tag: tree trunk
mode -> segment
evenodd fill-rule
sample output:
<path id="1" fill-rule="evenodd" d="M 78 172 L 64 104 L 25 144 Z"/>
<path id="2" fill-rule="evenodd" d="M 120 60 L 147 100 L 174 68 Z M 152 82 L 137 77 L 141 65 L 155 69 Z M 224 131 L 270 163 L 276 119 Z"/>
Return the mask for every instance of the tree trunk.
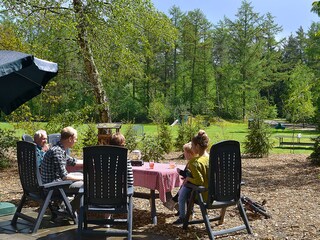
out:
<path id="1" fill-rule="evenodd" d="M 86 28 L 87 24 L 86 19 L 84 12 L 84 8 L 82 0 L 73 0 L 74 9 L 77 19 L 78 24 L 77 25 L 78 38 L 77 40 L 79 45 L 82 52 L 83 60 L 84 60 L 85 70 L 88 76 L 89 81 L 92 85 L 97 103 L 99 105 L 99 109 L 100 121 L 103 123 L 107 123 L 111 122 L 111 119 L 109 105 L 107 97 L 103 87 L 103 83 L 99 75 L 90 46 L 87 39 L 87 32 Z"/>

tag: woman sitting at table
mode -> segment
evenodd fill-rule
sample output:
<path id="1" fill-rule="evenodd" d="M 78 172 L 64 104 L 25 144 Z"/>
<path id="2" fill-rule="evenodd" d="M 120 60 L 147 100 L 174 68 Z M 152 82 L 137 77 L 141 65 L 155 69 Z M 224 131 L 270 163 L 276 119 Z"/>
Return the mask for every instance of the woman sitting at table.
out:
<path id="1" fill-rule="evenodd" d="M 209 138 L 204 130 L 200 130 L 197 135 L 192 138 L 192 152 L 198 156 L 188 161 L 187 168 L 190 172 L 190 175 L 187 176 L 185 182 L 189 182 L 196 185 L 200 185 L 208 187 L 208 179 L 209 159 L 209 155 L 206 150 L 207 150 L 209 142 Z M 186 212 L 186 205 L 187 201 L 190 197 L 191 189 L 186 187 L 185 184 L 180 188 L 178 197 L 179 209 L 179 218 L 172 224 L 182 224 L 184 220 Z"/>

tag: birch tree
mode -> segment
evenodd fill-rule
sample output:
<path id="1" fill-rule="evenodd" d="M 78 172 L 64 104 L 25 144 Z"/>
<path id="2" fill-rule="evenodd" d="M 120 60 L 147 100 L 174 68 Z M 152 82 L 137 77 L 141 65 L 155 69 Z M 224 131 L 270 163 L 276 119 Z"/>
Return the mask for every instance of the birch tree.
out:
<path id="1" fill-rule="evenodd" d="M 82 62 L 86 75 L 86 80 L 91 87 L 98 107 L 101 122 L 111 122 L 110 101 L 107 91 L 109 82 L 121 73 L 121 77 L 136 74 L 137 71 L 141 71 L 140 66 L 142 59 L 140 54 L 132 46 L 133 44 L 148 45 L 148 39 L 144 37 L 142 29 L 146 22 L 157 22 L 165 26 L 163 31 L 159 31 L 157 35 L 158 40 L 163 39 L 170 43 L 169 36 L 172 32 L 165 27 L 170 23 L 166 21 L 162 14 L 158 13 L 149 0 L 144 1 L 134 0 L 129 2 L 124 0 L 99 1 L 91 0 L 87 1 L 81 0 L 52 0 L 48 1 L 28 0 L 22 2 L 17 0 L 3 0 L 0 14 L 7 14 L 19 24 L 26 27 L 27 32 L 21 33 L 26 36 L 31 35 L 35 36 L 47 31 L 49 29 L 54 29 L 56 34 L 60 33 L 60 36 L 55 35 L 51 35 L 47 37 L 48 42 L 43 47 L 44 51 L 49 46 L 58 42 L 62 48 L 69 46 L 76 47 L 76 49 L 71 48 L 69 51 L 75 52 L 77 56 L 81 56 Z M 153 26 L 150 31 L 155 31 L 157 26 Z"/>

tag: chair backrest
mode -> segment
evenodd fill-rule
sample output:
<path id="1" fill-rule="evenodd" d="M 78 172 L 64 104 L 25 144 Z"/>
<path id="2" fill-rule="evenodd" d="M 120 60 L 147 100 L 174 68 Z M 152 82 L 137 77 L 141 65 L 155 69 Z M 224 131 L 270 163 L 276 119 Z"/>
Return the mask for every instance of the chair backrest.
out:
<path id="1" fill-rule="evenodd" d="M 22 137 L 22 139 L 23 141 L 34 142 L 34 139 L 32 138 L 33 137 L 27 134 L 23 134 Z"/>
<path id="2" fill-rule="evenodd" d="M 240 197 L 241 175 L 241 164 L 240 143 L 232 140 L 223 141 L 213 145 L 210 150 L 209 171 L 209 179 L 208 200 L 207 202 L 209 206 L 213 201 L 237 201 Z"/>
<path id="3" fill-rule="evenodd" d="M 61 134 L 59 133 L 55 133 L 53 134 L 49 134 L 48 137 L 48 143 L 52 146 L 56 145 L 56 143 L 60 141 L 61 137 Z M 71 152 L 71 150 L 69 148 L 67 150 L 66 148 L 66 152 L 69 156 Z"/>
<path id="4" fill-rule="evenodd" d="M 49 134 L 48 136 L 48 140 L 47 140 L 49 144 L 53 146 L 59 141 L 60 141 L 61 135 L 60 133 L 55 133 L 53 134 Z"/>
<path id="5" fill-rule="evenodd" d="M 101 145 L 99 146 L 83 147 L 83 158 L 84 164 L 83 168 L 84 180 L 84 205 L 107 205 L 126 206 L 127 202 L 127 157 L 128 149 L 120 146 Z"/>
<path id="6" fill-rule="evenodd" d="M 42 185 L 39 169 L 37 166 L 36 155 L 36 144 L 34 143 L 29 142 L 25 141 L 18 141 L 17 144 L 17 152 L 18 168 L 21 184 L 23 189 L 25 193 L 40 193 L 42 190 L 41 184 Z"/>

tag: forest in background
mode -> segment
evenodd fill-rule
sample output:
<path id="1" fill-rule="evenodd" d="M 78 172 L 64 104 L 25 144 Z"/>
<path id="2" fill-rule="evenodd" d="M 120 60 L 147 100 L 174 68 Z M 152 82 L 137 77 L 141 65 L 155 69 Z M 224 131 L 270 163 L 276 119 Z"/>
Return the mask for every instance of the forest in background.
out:
<path id="1" fill-rule="evenodd" d="M 281 117 L 293 122 L 317 122 L 320 103 L 319 78 L 319 55 L 320 49 L 319 22 L 314 22 L 307 30 L 300 27 L 294 34 L 282 39 L 277 39 L 282 30 L 270 13 L 263 15 L 257 12 L 249 2 L 243 1 L 233 21 L 226 17 L 215 23 L 211 23 L 199 9 L 183 13 L 178 7 L 173 6 L 168 16 L 156 10 L 151 1 L 134 0 L 129 3 L 123 0 L 99 1 L 52 1 L 27 0 L 22 2 L 13 0 L 0 0 L 0 50 L 13 50 L 30 53 L 37 57 L 59 63 L 59 75 L 51 80 L 42 94 L 25 104 L 8 117 L 0 114 L 1 120 L 12 120 L 16 117 L 46 121 L 57 115 L 64 116 L 70 112 L 99 121 L 147 122 L 151 120 L 157 122 L 163 119 L 170 122 L 184 114 L 244 120 L 258 115 L 267 118 Z M 107 117 L 101 118 L 104 113 Z"/>

